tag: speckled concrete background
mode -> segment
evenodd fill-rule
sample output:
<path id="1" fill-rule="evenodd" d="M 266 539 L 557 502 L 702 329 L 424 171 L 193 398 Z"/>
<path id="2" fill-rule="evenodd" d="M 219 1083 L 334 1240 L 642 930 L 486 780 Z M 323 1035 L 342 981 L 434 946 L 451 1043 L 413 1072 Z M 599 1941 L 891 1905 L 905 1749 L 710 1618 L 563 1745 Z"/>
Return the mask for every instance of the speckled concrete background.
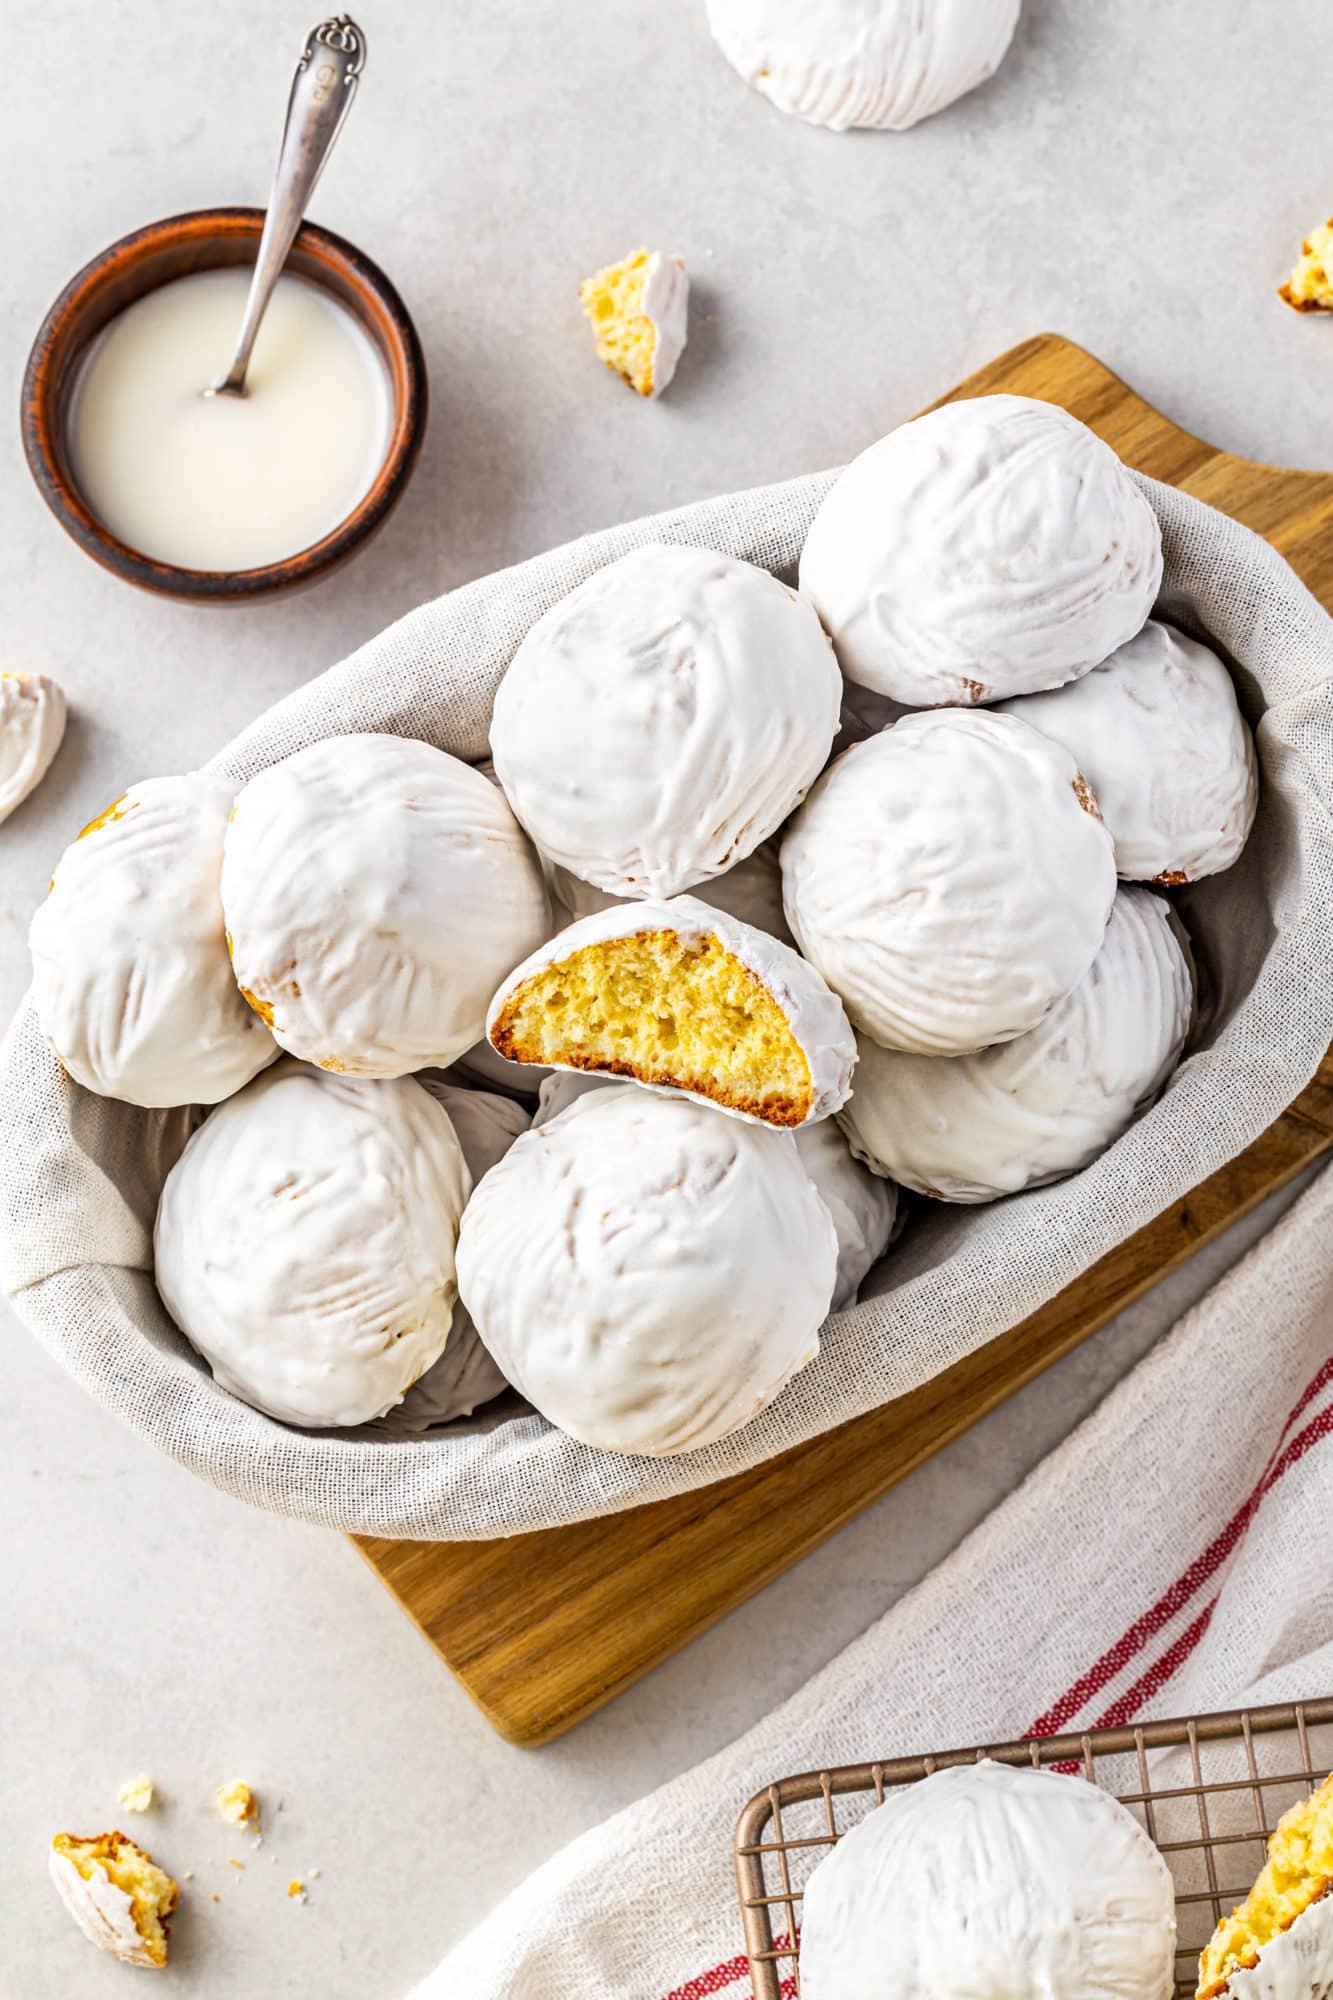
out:
<path id="1" fill-rule="evenodd" d="M 0 831 L 0 1014 L 23 990 L 26 923 L 64 838 L 132 777 L 191 766 L 258 710 L 422 598 L 589 528 L 694 497 L 838 462 L 1010 343 L 1048 326 L 1082 341 L 1178 421 L 1238 453 L 1309 466 L 1333 463 L 1333 327 L 1289 314 L 1272 296 L 1303 232 L 1333 206 L 1327 139 L 1324 2 L 1029 0 L 1008 64 L 988 87 L 910 135 L 828 135 L 787 121 L 746 89 L 711 47 L 699 0 L 379 1 L 362 15 L 372 50 L 362 94 L 312 211 L 386 265 L 417 317 L 432 373 L 433 425 L 415 485 L 383 539 L 342 575 L 294 602 L 223 614 L 139 598 L 89 564 L 50 522 L 26 478 L 12 415 L 0 445 L 0 547 L 8 665 L 56 672 L 76 705 L 67 746 L 44 789 Z M 195 1882 L 177 1931 L 178 1989 L 202 2000 L 392 1999 L 516 1880 L 579 1829 L 724 1742 L 850 1638 L 953 1544 L 1092 1403 L 1204 1282 L 1203 1266 L 1183 1274 L 602 1717 L 535 1756 L 500 1745 L 349 1548 L 334 1537 L 254 1515 L 197 1484 L 100 1414 L 0 1311 L 0 1786 L 0 1993 L 4 2000 L 100 2000 L 130 1976 L 86 1950 L 45 1886 L 43 1845 L 56 1827 L 114 1824 L 119 1781 L 147 1765 L 168 1800 L 142 1837 Z M 26 349 L 47 302 L 83 258 L 150 217 L 217 201 L 264 199 L 290 63 L 315 10 L 302 0 L 222 15 L 145 0 L 61 0 L 17 12 L 6 44 L 2 403 L 13 414 Z M 574 294 L 583 272 L 643 240 L 684 252 L 696 279 L 691 343 L 669 396 L 642 406 L 594 362 Z M 281 1804 L 259 1856 L 247 1855 L 209 1811 L 212 1786 L 239 1773 Z M 287 1903 L 285 1880 L 321 1867 L 308 1908 Z"/>

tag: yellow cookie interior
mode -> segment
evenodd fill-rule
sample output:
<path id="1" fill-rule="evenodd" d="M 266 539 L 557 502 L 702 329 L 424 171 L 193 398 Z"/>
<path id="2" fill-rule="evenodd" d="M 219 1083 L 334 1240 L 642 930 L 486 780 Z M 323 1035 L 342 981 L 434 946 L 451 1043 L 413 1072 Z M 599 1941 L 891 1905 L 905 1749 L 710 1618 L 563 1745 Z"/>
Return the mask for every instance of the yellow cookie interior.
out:
<path id="1" fill-rule="evenodd" d="M 167 1925 L 179 1902 L 179 1885 L 128 1837 L 116 1831 L 89 1838 L 57 1833 L 52 1844 L 55 1851 L 69 1860 L 85 1880 L 95 1880 L 99 1870 L 130 1899 L 133 1922 L 154 1965 L 165 1966 L 168 1953 Z"/>
<path id="2" fill-rule="evenodd" d="M 1284 1815 L 1269 1842 L 1268 1859 L 1247 1899 L 1221 1922 L 1200 1960 L 1199 2000 L 1214 2000 L 1225 1993 L 1232 1973 L 1255 1966 L 1264 1947 L 1286 1930 L 1309 1906 L 1333 1890 L 1333 1776 L 1317 1792 Z"/>
<path id="3" fill-rule="evenodd" d="M 626 380 L 642 396 L 651 396 L 654 384 L 653 369 L 656 347 L 656 329 L 641 307 L 651 253 L 642 249 L 586 278 L 580 288 L 580 302 L 594 332 L 597 356 Z"/>
<path id="4" fill-rule="evenodd" d="M 1304 240 L 1301 257 L 1296 264 L 1289 279 L 1280 289 L 1279 295 L 1298 311 L 1333 310 L 1333 217 L 1329 221 L 1319 226 Z"/>
<path id="5" fill-rule="evenodd" d="M 519 983 L 492 1025 L 490 1040 L 502 1055 L 519 1062 L 561 1065 L 685 1089 L 776 1126 L 799 1126 L 813 1105 L 810 1065 L 782 1009 L 760 979 L 713 935 L 687 940 L 672 930 L 655 930 L 584 946 Z"/>

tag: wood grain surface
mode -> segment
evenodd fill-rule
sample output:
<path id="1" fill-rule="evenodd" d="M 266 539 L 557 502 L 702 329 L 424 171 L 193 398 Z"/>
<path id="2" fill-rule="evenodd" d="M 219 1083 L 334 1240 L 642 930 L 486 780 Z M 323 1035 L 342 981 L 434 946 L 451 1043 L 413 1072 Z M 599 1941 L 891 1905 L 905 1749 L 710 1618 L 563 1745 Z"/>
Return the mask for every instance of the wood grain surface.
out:
<path id="1" fill-rule="evenodd" d="M 357 1539 L 359 1547 L 497 1730 L 516 1744 L 540 1745 L 587 1716 L 808 1553 L 903 1477 L 1078 1344 L 1333 1145 L 1333 1060 L 1331 1055 L 1307 1090 L 1249 1149 L 1125 1242 L 1021 1324 L 910 1394 L 754 1469 L 703 1490 L 595 1521 L 495 1542 L 446 1544 Z M 1269 467 L 1230 456 L 1174 427 L 1087 353 L 1056 336 L 1043 334 L 1004 355 L 941 400 L 1005 390 L 1061 403 L 1105 437 L 1128 463 L 1223 509 L 1269 538 L 1326 605 L 1333 609 L 1333 476 Z"/>

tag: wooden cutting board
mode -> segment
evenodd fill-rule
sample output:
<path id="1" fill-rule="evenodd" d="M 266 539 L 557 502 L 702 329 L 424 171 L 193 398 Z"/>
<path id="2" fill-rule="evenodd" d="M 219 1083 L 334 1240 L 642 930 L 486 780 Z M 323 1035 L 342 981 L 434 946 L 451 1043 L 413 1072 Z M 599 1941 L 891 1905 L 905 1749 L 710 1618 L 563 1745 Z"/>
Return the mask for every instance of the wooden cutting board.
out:
<path id="1" fill-rule="evenodd" d="M 705 1489 L 609 1518 L 489 1543 L 440 1544 L 357 1538 L 357 1544 L 497 1730 L 516 1744 L 537 1745 L 558 1735 L 611 1699 L 818 1545 L 904 1476 L 1082 1341 L 1274 1190 L 1333 1147 L 1333 1059 L 1331 1055 L 1308 1090 L 1254 1145 L 1106 1257 L 1029 1319 L 914 1392 L 752 1470 Z M 1333 609 L 1333 476 L 1268 467 L 1227 455 L 1172 425 L 1087 353 L 1059 337 L 1043 334 L 1003 355 L 942 400 L 1005 390 L 1059 402 L 1101 434 L 1132 465 L 1228 512 L 1271 540 L 1324 603 Z"/>

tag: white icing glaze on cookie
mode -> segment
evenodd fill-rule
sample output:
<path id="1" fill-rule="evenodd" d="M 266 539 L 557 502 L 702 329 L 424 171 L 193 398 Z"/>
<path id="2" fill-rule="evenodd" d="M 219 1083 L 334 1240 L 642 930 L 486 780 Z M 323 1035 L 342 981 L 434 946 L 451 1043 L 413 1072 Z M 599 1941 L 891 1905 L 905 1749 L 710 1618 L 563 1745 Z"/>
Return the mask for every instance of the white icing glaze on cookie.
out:
<path id="1" fill-rule="evenodd" d="M 723 873 L 773 833 L 823 767 L 837 725 L 840 684 L 834 655 L 809 605 L 763 569 L 704 549 L 653 544 L 609 563 L 538 620 L 521 644 L 497 692 L 490 736 L 496 770 L 516 814 L 546 857 L 612 895 L 663 898 Z"/>
<path id="2" fill-rule="evenodd" d="M 789 827 L 782 850 L 787 917 L 803 951 L 841 997 L 854 1024 L 883 1045 L 930 1054 L 957 1054 L 1025 1033 L 1078 983 L 1099 950 L 1117 886 L 1112 844 L 1072 759 L 1063 748 L 1016 719 L 983 711 L 944 709 L 910 716 L 844 753 L 827 771 Z"/>
<path id="3" fill-rule="evenodd" d="M 832 1221 L 802 1165 L 792 1136 L 726 1117 L 688 1100 L 625 1087 L 590 1090 L 555 1118 L 521 1137 L 481 1184 L 465 1213 L 458 1254 L 460 1291 L 487 1345 L 510 1381 L 552 1422 L 586 1444 L 617 1452 L 665 1456 L 712 1444 L 755 1417 L 815 1354 L 835 1282 L 837 1247 Z"/>
<path id="4" fill-rule="evenodd" d="M 49 1854 L 49 1873 L 62 1903 L 85 1937 L 96 1947 L 126 1964 L 155 1968 L 159 1966 L 135 1918 L 132 1898 L 112 1880 L 101 1861 L 89 1860 L 89 1874 L 84 1875 L 67 1854 L 53 1847 Z"/>
<path id="5" fill-rule="evenodd" d="M 1327 1893 L 1306 1907 L 1288 1928 L 1268 1941 L 1259 1951 L 1257 1965 L 1232 1972 L 1223 1990 L 1222 2000 L 1330 2000 L 1333 1995 L 1333 1893 Z"/>
<path id="6" fill-rule="evenodd" d="M 708 23 L 724 55 L 745 80 L 786 113 L 837 131 L 860 127 L 902 131 L 944 108 L 991 76 L 1008 50 L 1020 9 L 1020 0 L 708 0 Z"/>
<path id="7" fill-rule="evenodd" d="M 649 257 L 639 308 L 652 324 L 654 335 L 651 396 L 655 398 L 667 387 L 674 375 L 687 340 L 689 280 L 683 258 L 674 253 L 652 252 Z"/>
<path id="8" fill-rule="evenodd" d="M 1161 532 L 1151 506 L 1113 451 L 1078 420 L 1056 406 L 1008 394 L 951 403 L 903 425 L 860 455 L 838 480 L 815 515 L 800 561 L 800 583 L 832 637 L 847 677 L 910 706 L 985 703 L 1062 685 L 1089 671 L 1143 627 L 1161 585 Z"/>
<path id="9" fill-rule="evenodd" d="M 136 783 L 73 842 L 57 865 L 50 894 L 32 921 L 33 997 L 42 1029 L 68 1073 L 85 1088 L 147 1108 L 216 1103 L 240 1088 L 277 1056 L 272 1036 L 239 996 L 228 960 L 219 890 L 224 836 L 232 800 L 231 783 L 203 772 Z"/>
<path id="10" fill-rule="evenodd" d="M 862 1036 L 853 1097 L 839 1115 L 853 1151 L 874 1169 L 917 1191 L 953 1202 L 979 1203 L 1049 1182 L 1085 1166 L 1109 1146 L 1160 1092 L 1178 1061 L 1193 1011 L 1194 981 L 1184 933 L 1166 900 L 1146 888 L 1124 887 L 1118 892 L 1101 949 L 1079 985 L 1024 1036 L 968 1054 L 940 1058 L 884 1049 Z"/>
<path id="11" fill-rule="evenodd" d="M 827 1208 L 834 1225 L 838 1248 L 837 1274 L 830 1310 L 838 1313 L 850 1306 L 870 1269 L 888 1247 L 894 1231 L 899 1195 L 893 1182 L 868 1169 L 854 1157 L 836 1118 L 798 1128 L 794 1135 L 800 1159 Z M 549 1073 L 541 1088 L 533 1128 L 546 1124 L 591 1090 L 635 1087 L 623 1079 L 580 1072 Z"/>
<path id="12" fill-rule="evenodd" d="M 1155 620 L 1082 679 L 1062 689 L 1018 698 L 1001 706 L 1064 745 L 1076 759 L 1095 792 L 1114 845 L 1119 874 L 1126 879 L 1173 883 L 1196 880 L 1229 868 L 1238 857 L 1252 827 L 1257 804 L 1257 777 L 1253 742 L 1226 666 L 1209 647 Z"/>
<path id="13" fill-rule="evenodd" d="M 454 1248 L 471 1181 L 449 1115 L 414 1078 L 374 1081 L 327 1074 L 287 1059 L 213 1113 L 189 1143 L 163 1189 L 155 1233 L 156 1281 L 166 1307 L 226 1389 L 274 1417 L 301 1426 L 347 1426 L 373 1419 L 398 1403 L 446 1346 L 456 1290 Z"/>
<path id="14" fill-rule="evenodd" d="M 657 931 L 673 932 L 687 945 L 713 937 L 754 975 L 775 1001 L 809 1064 L 812 1099 L 804 1124 L 828 1117 L 846 1101 L 856 1054 L 855 1039 L 842 1005 L 815 967 L 789 946 L 695 897 L 681 896 L 665 901 L 627 901 L 585 917 L 558 933 L 515 969 L 496 991 L 486 1017 L 489 1036 L 516 990 L 531 977 L 587 946 Z M 730 1116 L 756 1123 L 769 1122 L 675 1085 L 642 1084 L 637 1087 L 690 1097 Z M 556 1063 L 556 1070 L 585 1067 Z"/>
<path id="15" fill-rule="evenodd" d="M 538 863 L 500 791 L 477 770 L 418 740 L 369 734 L 334 737 L 310 746 L 253 779 L 237 797 L 225 844 L 222 897 L 237 982 L 270 1021 L 280 1046 L 317 1066 L 349 1074 L 387 1078 L 448 1064 L 482 1037 L 487 1000 L 497 981 L 551 931 L 549 901 Z"/>
<path id="16" fill-rule="evenodd" d="M 500 1370 L 481 1341 L 465 1305 L 457 1301 L 444 1351 L 415 1383 L 404 1400 L 384 1421 L 395 1430 L 420 1432 L 470 1414 L 508 1387 Z M 422 1074 L 417 1080 L 449 1113 L 474 1188 L 532 1122 L 526 1109 L 510 1098 L 461 1086 L 433 1074 Z"/>
<path id="17" fill-rule="evenodd" d="M 814 1872 L 805 1888 L 800 1963 L 802 2000 L 963 2000 L 1170 2000 L 1174 1990 L 1174 1886 L 1166 1863 L 1131 1814 L 1109 1793 L 1081 1778 L 987 1761 L 943 1770 L 895 1793 L 843 1836 Z"/>
<path id="18" fill-rule="evenodd" d="M 4 821 L 33 791 L 48 771 L 63 738 L 67 716 L 66 700 L 60 685 L 44 675 L 0 672 L 0 822 Z"/>

